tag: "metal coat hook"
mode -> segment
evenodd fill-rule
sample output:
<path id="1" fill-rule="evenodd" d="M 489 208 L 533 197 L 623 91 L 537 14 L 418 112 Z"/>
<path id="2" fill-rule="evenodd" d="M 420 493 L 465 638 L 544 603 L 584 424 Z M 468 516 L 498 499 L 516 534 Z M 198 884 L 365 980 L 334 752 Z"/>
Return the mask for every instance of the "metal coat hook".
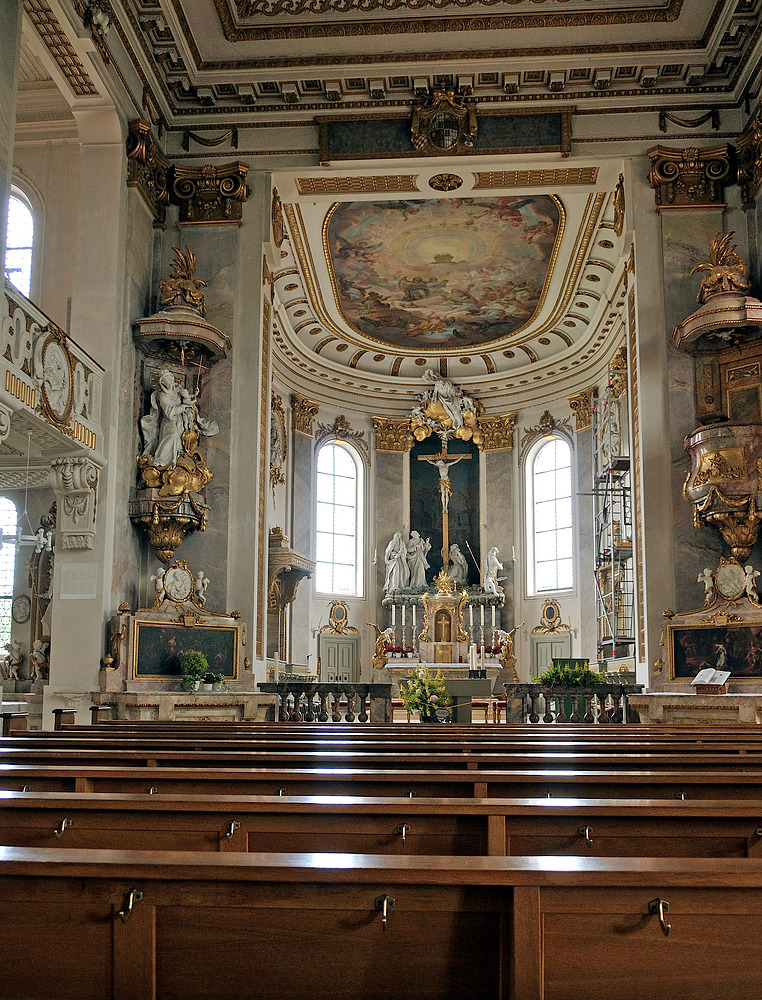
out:
<path id="1" fill-rule="evenodd" d="M 382 915 L 381 920 L 382 931 L 387 931 L 388 910 L 395 908 L 395 899 L 385 894 L 378 897 L 374 900 L 375 910 L 381 910 Z"/>
<path id="2" fill-rule="evenodd" d="M 240 829 L 240 822 L 236 820 L 230 820 L 227 824 L 226 832 L 225 833 L 225 837 L 229 842 L 233 837 L 236 830 Z"/>
<path id="3" fill-rule="evenodd" d="M 53 831 L 56 838 L 59 840 L 66 830 L 72 826 L 72 821 L 68 817 L 64 817 L 61 821 L 58 827 Z"/>
<path id="4" fill-rule="evenodd" d="M 127 922 L 132 914 L 134 906 L 143 899 L 143 892 L 134 888 L 132 888 L 124 892 L 124 897 L 123 908 L 118 913 L 119 918 L 124 925 Z"/>
<path id="5" fill-rule="evenodd" d="M 657 914 L 661 930 L 665 936 L 669 935 L 671 928 L 671 924 L 665 922 L 665 915 L 669 909 L 669 903 L 658 897 L 648 902 L 648 912 L 652 915 Z"/>
<path id="6" fill-rule="evenodd" d="M 584 826 L 579 828 L 579 834 L 584 837 L 587 846 L 592 848 L 592 840 L 593 828 L 589 826 Z"/>
<path id="7" fill-rule="evenodd" d="M 403 847 L 406 843 L 406 837 L 411 833 L 411 828 L 407 823 L 402 823 L 397 826 L 397 831 L 401 836 Z"/>

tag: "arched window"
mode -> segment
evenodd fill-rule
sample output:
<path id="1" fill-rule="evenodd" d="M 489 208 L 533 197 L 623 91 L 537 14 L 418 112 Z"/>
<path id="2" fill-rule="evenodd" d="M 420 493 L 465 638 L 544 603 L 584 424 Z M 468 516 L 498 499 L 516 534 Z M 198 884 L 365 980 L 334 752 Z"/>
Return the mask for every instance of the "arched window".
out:
<path id="1" fill-rule="evenodd" d="M 541 445 L 535 452 L 530 464 L 530 501 L 528 513 L 529 535 L 528 540 L 531 550 L 529 592 L 540 593 L 572 589 L 574 581 L 571 447 L 565 440 L 555 437 Z"/>
<path id="2" fill-rule="evenodd" d="M 11 641 L 11 613 L 13 597 L 16 553 L 16 546 L 4 540 L 8 535 L 15 536 L 17 531 L 17 510 L 15 504 L 9 499 L 5 497 L 0 497 L 0 531 L 4 537 L 3 543 L 0 549 L 0 647 Z"/>
<path id="3" fill-rule="evenodd" d="M 336 441 L 323 444 L 317 454 L 316 499 L 316 590 L 322 593 L 349 596 L 361 596 L 362 590 L 361 546 L 362 542 L 362 465 L 350 447 Z"/>
<path id="4" fill-rule="evenodd" d="M 31 290 L 32 264 L 34 233 L 34 219 L 29 202 L 19 194 L 14 192 L 9 199 L 5 265 L 6 276 L 23 295 L 29 298 Z"/>

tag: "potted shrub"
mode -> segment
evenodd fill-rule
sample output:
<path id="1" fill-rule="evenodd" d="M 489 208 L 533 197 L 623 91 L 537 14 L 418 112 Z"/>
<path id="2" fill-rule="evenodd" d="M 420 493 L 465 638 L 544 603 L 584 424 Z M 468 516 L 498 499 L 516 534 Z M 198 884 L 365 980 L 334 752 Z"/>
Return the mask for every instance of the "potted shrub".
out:
<path id="1" fill-rule="evenodd" d="M 206 656 L 201 652 L 197 650 L 192 650 L 185 653 L 181 661 L 181 669 L 183 677 L 183 685 L 186 691 L 191 692 L 198 690 L 201 679 L 207 674 L 209 667 Z"/>
<path id="2" fill-rule="evenodd" d="M 219 692 L 225 690 L 226 686 L 224 675 L 222 673 L 216 672 L 211 675 L 213 679 L 212 682 L 212 691 Z"/>

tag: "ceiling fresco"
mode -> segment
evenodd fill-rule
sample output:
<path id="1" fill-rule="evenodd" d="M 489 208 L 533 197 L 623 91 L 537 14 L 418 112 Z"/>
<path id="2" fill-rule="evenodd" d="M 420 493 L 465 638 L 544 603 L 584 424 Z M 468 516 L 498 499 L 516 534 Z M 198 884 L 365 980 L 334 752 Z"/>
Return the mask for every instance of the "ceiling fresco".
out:
<path id="1" fill-rule="evenodd" d="M 476 198 L 342 203 L 328 214 L 325 241 L 335 300 L 344 319 L 358 333 L 392 347 L 435 351 L 440 348 L 469 348 L 499 341 L 522 329 L 533 317 L 541 303 L 563 225 L 561 204 L 551 196 Z"/>

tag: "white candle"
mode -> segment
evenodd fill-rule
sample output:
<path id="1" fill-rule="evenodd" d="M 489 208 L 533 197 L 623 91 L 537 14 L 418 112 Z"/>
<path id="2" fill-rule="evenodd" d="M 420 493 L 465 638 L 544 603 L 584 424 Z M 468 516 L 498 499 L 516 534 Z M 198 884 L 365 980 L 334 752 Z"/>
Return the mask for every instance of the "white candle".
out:
<path id="1" fill-rule="evenodd" d="M 474 611 L 472 603 L 470 606 L 470 625 L 471 629 L 473 629 L 474 623 Z"/>
<path id="2" fill-rule="evenodd" d="M 416 616 L 416 605 L 413 605 L 412 610 L 412 620 L 413 628 L 415 628 L 417 623 Z"/>
<path id="3" fill-rule="evenodd" d="M 393 628 L 396 624 L 396 605 L 393 603 L 391 607 L 392 613 L 392 618 L 391 623 Z"/>
<path id="4" fill-rule="evenodd" d="M 470 670 L 475 671 L 477 667 L 477 648 L 475 643 L 472 643 L 469 652 L 469 666 Z"/>
<path id="5" fill-rule="evenodd" d="M 484 608 L 484 604 L 480 605 L 480 610 L 481 626 L 484 626 L 485 621 Z"/>
<path id="6" fill-rule="evenodd" d="M 491 605 L 491 624 L 493 629 L 495 628 L 496 614 L 496 610 L 495 605 Z"/>
<path id="7" fill-rule="evenodd" d="M 275 651 L 273 658 L 273 665 L 276 684 L 278 682 L 279 676 L 279 651 Z"/>
<path id="8" fill-rule="evenodd" d="M 481 651 L 481 670 L 484 671 L 485 669 L 485 648 L 482 644 Z"/>
<path id="9" fill-rule="evenodd" d="M 401 622 L 403 629 L 406 622 L 406 605 L 403 603 L 401 607 Z"/>

